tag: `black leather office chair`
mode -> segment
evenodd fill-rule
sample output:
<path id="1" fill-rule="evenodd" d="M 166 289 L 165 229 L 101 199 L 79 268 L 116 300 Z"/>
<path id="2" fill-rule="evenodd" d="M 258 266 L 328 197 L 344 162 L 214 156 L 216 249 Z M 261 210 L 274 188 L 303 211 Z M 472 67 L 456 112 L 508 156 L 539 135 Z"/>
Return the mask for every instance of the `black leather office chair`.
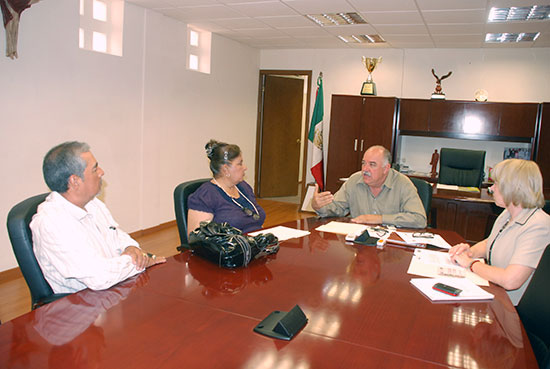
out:
<path id="1" fill-rule="evenodd" d="M 189 196 L 194 192 L 204 183 L 211 180 L 208 178 L 206 179 L 201 179 L 184 182 L 180 184 L 175 188 L 174 193 L 174 203 L 176 219 L 181 243 L 183 246 L 188 244 L 187 231 L 187 217 L 188 213 L 187 200 Z"/>
<path id="2" fill-rule="evenodd" d="M 429 217 L 431 213 L 431 204 L 433 192 L 433 188 L 431 184 L 424 180 L 412 177 L 409 178 L 413 183 L 417 189 L 420 198 L 423 204 L 427 217 Z M 433 219 L 427 224 L 431 227 L 434 227 L 434 219 Z"/>
<path id="3" fill-rule="evenodd" d="M 545 250 L 537 268 L 524 294 L 517 307 L 517 310 L 529 337 L 531 344 L 536 356 L 540 368 L 550 368 L 550 290 L 547 283 L 550 279 L 550 245 L 548 245 Z"/>
<path id="4" fill-rule="evenodd" d="M 440 154 L 440 158 L 439 183 L 453 185 L 475 187 L 480 187 L 484 176 L 485 151 L 458 149 L 446 148 L 442 148 Z"/>
<path id="5" fill-rule="evenodd" d="M 32 233 L 29 227 L 29 224 L 37 210 L 38 205 L 42 203 L 49 194 L 45 193 L 27 199 L 19 203 L 12 208 L 8 214 L 7 223 L 8 232 L 14 253 L 31 294 L 32 310 L 69 294 L 55 294 L 45 278 L 37 261 L 33 250 Z"/>

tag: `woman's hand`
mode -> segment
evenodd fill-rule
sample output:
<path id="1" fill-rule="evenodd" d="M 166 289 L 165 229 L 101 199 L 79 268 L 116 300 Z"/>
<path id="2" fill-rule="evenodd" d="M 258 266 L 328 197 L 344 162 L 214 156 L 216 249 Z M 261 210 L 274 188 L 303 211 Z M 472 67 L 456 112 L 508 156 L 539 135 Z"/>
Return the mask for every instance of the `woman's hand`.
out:
<path id="1" fill-rule="evenodd" d="M 449 251 L 449 255 L 452 262 L 456 264 L 464 267 L 468 267 L 473 260 L 473 253 L 471 250 L 469 245 L 465 243 L 461 243 L 452 247 Z"/>

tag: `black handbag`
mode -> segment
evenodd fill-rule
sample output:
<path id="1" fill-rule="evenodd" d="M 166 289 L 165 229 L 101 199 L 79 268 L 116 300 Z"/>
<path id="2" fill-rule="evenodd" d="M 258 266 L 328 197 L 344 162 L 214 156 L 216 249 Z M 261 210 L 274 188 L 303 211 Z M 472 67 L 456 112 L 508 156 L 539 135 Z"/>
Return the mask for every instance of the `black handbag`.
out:
<path id="1" fill-rule="evenodd" d="M 227 223 L 201 222 L 200 227 L 191 232 L 189 236 L 189 246 L 193 253 L 212 262 L 222 267 L 231 268 L 246 266 L 252 260 L 265 255 L 277 253 L 279 249 L 278 238 L 270 233 L 262 234 L 255 236 L 249 236 L 243 235 L 241 230 L 231 226 Z"/>

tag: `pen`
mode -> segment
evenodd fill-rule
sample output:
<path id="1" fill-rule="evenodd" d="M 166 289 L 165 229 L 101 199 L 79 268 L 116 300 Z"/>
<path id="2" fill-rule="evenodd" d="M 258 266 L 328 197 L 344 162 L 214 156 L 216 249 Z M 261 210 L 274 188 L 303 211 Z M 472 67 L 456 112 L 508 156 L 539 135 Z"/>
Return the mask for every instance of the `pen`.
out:
<path id="1" fill-rule="evenodd" d="M 408 243 L 404 241 L 397 240 L 389 238 L 385 240 L 387 241 L 386 242 L 390 244 L 394 244 L 412 247 L 421 248 L 425 248 L 426 246 L 426 245 L 418 243 Z"/>

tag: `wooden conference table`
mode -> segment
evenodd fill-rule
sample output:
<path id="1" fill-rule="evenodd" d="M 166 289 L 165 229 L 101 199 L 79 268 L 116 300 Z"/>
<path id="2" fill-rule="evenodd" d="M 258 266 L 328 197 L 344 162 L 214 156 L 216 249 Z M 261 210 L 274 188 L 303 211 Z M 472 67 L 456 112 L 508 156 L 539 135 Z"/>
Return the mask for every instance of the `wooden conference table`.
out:
<path id="1" fill-rule="evenodd" d="M 446 304 L 432 303 L 409 283 L 411 276 L 406 273 L 412 254 L 410 249 L 387 246 L 382 251 L 372 247 L 345 244 L 344 236 L 314 231 L 316 227 L 329 221 L 310 218 L 284 224 L 290 227 L 311 230 L 310 236 L 282 242 L 278 254 L 254 261 L 246 268 L 231 270 L 222 269 L 187 252 L 177 255 L 133 278 L 105 291 L 85 290 L 45 306 L 0 326 L 0 368 L 279 368 L 299 369 L 336 368 L 536 368 L 536 361 L 527 337 L 513 306 L 502 288 L 492 285 L 487 288 L 496 298 L 488 302 Z M 298 303 L 310 321 L 291 341 L 275 340 L 253 332 L 253 328 L 273 310 L 289 310 Z M 450 243 L 460 242 L 462 237 L 451 231 L 440 231 Z"/>

